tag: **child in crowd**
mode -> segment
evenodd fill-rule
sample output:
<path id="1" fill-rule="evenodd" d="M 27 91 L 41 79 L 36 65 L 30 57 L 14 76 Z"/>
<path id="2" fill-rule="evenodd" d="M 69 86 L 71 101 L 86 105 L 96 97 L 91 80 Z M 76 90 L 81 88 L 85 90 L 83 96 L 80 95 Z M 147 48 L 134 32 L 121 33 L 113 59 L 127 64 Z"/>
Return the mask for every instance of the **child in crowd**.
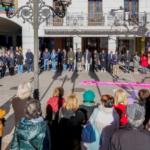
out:
<path id="1" fill-rule="evenodd" d="M 119 89 L 115 92 L 114 101 L 115 99 L 114 106 L 114 107 L 118 114 L 120 119 L 120 126 L 122 126 L 126 125 L 128 121 L 126 113 L 127 102 L 127 98 L 126 93 L 123 89 Z"/>

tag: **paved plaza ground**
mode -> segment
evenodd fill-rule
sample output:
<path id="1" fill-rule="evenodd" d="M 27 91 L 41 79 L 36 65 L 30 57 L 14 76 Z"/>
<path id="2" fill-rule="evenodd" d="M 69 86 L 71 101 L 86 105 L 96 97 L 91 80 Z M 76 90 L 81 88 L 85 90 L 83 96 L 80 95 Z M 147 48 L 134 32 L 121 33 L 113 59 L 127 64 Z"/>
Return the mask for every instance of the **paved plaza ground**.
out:
<path id="1" fill-rule="evenodd" d="M 64 93 L 65 97 L 69 95 L 71 92 L 75 92 L 78 96 L 82 103 L 82 95 L 83 91 L 87 89 L 91 89 L 95 91 L 96 95 L 96 101 L 99 102 L 100 96 L 103 94 L 111 94 L 113 95 L 115 89 L 120 87 L 119 85 L 115 85 L 115 82 L 114 84 L 110 86 L 106 85 L 83 85 L 82 86 L 81 81 L 86 80 L 94 80 L 108 82 L 108 81 L 113 82 L 113 78 L 112 78 L 111 74 L 107 73 L 97 72 L 93 73 L 93 72 L 88 73 L 86 72 L 68 72 L 68 71 L 60 73 L 55 73 L 48 71 L 40 73 L 40 99 L 42 107 L 43 113 L 44 114 L 45 114 L 45 110 L 46 102 L 51 95 L 54 88 L 58 86 L 63 86 L 65 94 Z M 15 95 L 17 90 L 17 86 L 21 83 L 28 81 L 33 77 L 33 73 L 25 73 L 21 75 L 16 74 L 15 76 L 6 76 L 5 78 L 1 79 L 0 80 L 0 105 L 1 107 L 6 109 L 7 111 L 5 128 L 3 142 L 3 148 L 1 149 L 5 150 L 12 137 L 13 129 L 14 131 L 14 117 L 12 108 L 11 104 L 11 100 Z M 150 83 L 150 79 L 149 72 L 147 75 L 141 74 L 132 73 L 128 74 L 125 74 L 121 71 L 118 82 L 131 82 L 146 83 Z M 139 87 L 134 87 L 130 86 L 130 87 L 121 86 L 121 88 L 123 88 L 128 92 L 126 93 L 130 94 L 130 91 L 139 89 Z"/>

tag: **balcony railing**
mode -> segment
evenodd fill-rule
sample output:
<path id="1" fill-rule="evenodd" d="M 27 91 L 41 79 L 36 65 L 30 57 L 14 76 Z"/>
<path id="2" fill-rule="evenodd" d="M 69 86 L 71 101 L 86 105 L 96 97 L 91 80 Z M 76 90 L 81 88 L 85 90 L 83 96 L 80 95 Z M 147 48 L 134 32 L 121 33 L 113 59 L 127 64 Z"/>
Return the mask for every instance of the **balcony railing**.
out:
<path id="1" fill-rule="evenodd" d="M 47 28 L 49 26 L 122 26 L 126 23 L 129 26 L 137 26 L 137 25 L 141 26 L 145 24 L 146 23 L 150 22 L 150 13 L 144 14 L 146 13 L 139 13 L 132 15 L 130 13 L 126 12 L 125 13 L 121 12 L 115 12 L 115 15 L 112 15 L 109 13 L 106 14 L 100 13 L 93 16 L 87 15 L 89 14 L 81 13 L 68 13 L 64 19 L 56 18 L 55 18 L 52 20 L 51 18 L 47 20 L 46 24 Z"/>

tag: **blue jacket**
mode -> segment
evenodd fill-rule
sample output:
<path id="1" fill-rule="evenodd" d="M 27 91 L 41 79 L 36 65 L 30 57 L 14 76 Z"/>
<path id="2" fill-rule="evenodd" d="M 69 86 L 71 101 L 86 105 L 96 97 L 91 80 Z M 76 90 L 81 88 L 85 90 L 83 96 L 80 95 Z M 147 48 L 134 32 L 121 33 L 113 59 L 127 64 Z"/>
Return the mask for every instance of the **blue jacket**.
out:
<path id="1" fill-rule="evenodd" d="M 43 56 L 44 61 L 46 59 L 50 60 L 50 53 L 49 52 L 45 52 L 44 51 Z"/>
<path id="2" fill-rule="evenodd" d="M 10 150 L 44 150 L 50 150 L 50 144 L 51 146 L 50 140 L 50 136 L 47 124 L 46 120 L 45 122 L 41 116 L 40 118 L 31 120 L 28 120 L 24 118 L 17 124 L 12 141 L 10 146 Z"/>

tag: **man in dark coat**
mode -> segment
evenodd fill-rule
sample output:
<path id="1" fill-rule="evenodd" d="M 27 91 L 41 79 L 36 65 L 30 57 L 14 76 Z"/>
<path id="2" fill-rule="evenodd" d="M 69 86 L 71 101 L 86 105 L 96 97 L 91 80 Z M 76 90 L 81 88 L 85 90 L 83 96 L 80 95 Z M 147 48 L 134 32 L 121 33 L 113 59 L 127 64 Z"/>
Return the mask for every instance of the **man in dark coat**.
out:
<path id="1" fill-rule="evenodd" d="M 106 68 L 107 56 L 106 52 L 103 50 L 102 49 L 102 53 L 101 51 L 99 58 L 100 57 L 101 71 L 106 72 Z"/>
<path id="2" fill-rule="evenodd" d="M 108 70 L 111 74 L 112 70 L 113 64 L 112 65 L 113 57 L 113 53 L 112 50 L 109 54 L 108 52 L 107 65 Z"/>
<path id="3" fill-rule="evenodd" d="M 131 53 L 130 55 L 129 51 L 128 49 L 125 55 L 124 62 L 125 60 L 125 72 L 129 73 L 129 68 L 130 70 L 129 66 L 130 68 L 131 57 Z"/>
<path id="4" fill-rule="evenodd" d="M 80 49 L 78 49 L 76 53 L 76 64 L 77 62 L 76 67 L 77 72 L 78 71 L 82 71 L 82 53 Z"/>
<path id="5" fill-rule="evenodd" d="M 4 77 L 5 75 L 6 69 L 7 63 L 8 65 L 7 57 L 5 53 L 6 52 L 2 52 L 0 57 L 1 65 L 1 77 Z"/>
<path id="6" fill-rule="evenodd" d="M 16 61 L 17 59 L 16 63 L 17 61 L 18 73 L 23 73 L 23 62 L 24 58 L 21 51 L 19 51 L 16 56 Z"/>
<path id="7" fill-rule="evenodd" d="M 27 71 L 30 72 L 32 71 L 33 67 L 33 61 L 34 57 L 33 54 L 29 48 L 26 54 L 26 59 Z"/>
<path id="8" fill-rule="evenodd" d="M 133 104 L 132 104 L 127 107 L 128 125 L 124 127 L 123 127 L 117 131 L 113 134 L 109 150 L 149 150 L 150 148 L 150 132 L 143 129 L 143 122 L 145 118 L 145 108 L 139 105 Z"/>

